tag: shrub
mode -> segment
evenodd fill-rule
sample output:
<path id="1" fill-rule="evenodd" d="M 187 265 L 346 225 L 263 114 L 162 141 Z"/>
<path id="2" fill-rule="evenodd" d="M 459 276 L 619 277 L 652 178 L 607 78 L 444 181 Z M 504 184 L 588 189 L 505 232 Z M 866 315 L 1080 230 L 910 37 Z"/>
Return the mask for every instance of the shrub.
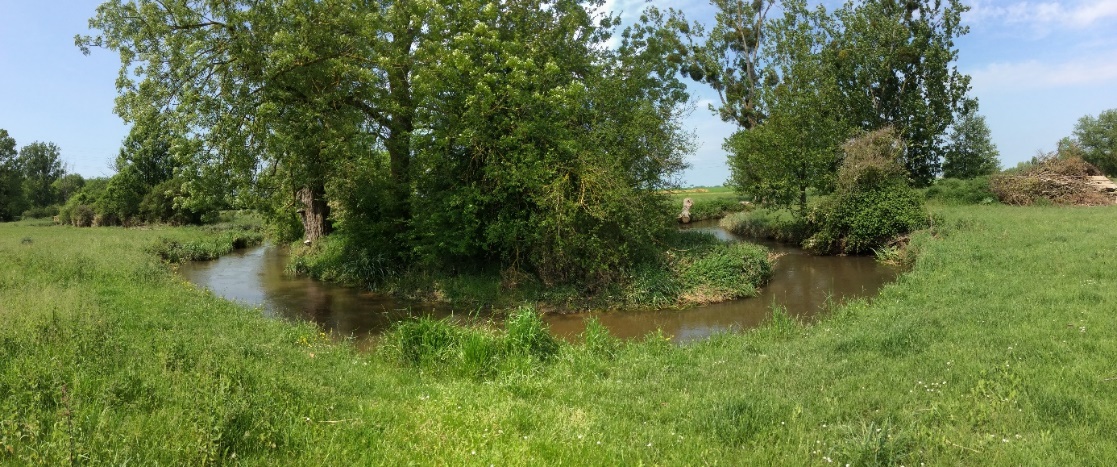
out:
<path id="1" fill-rule="evenodd" d="M 69 216 L 69 222 L 78 227 L 91 227 L 95 216 L 95 211 L 91 205 L 83 204 L 74 207 Z M 63 220 L 64 224 L 67 221 Z"/>
<path id="2" fill-rule="evenodd" d="M 838 174 L 838 185 L 834 196 L 825 201 L 809 214 L 808 221 L 814 225 L 815 233 L 804 242 L 804 247 L 819 253 L 866 253 L 883 245 L 895 237 L 906 234 L 923 226 L 927 218 L 922 199 L 907 183 L 905 170 L 898 160 L 903 148 L 902 142 L 891 129 L 881 129 L 852 140 L 843 146 L 846 155 Z"/>
<path id="3" fill-rule="evenodd" d="M 678 268 L 682 290 L 682 298 L 689 303 L 708 303 L 747 297 L 755 295 L 758 286 L 771 276 L 771 265 L 765 248 L 747 243 L 719 243 L 681 259 Z"/>
<path id="4" fill-rule="evenodd" d="M 59 214 L 59 205 L 50 205 L 48 206 L 36 207 L 26 210 L 22 214 L 22 219 L 26 220 L 31 219 L 48 218 Z"/>
<path id="5" fill-rule="evenodd" d="M 990 188 L 990 180 L 987 175 L 966 180 L 953 178 L 938 179 L 926 192 L 926 198 L 945 204 L 955 205 L 978 204 L 985 204 L 996 201 L 997 197 Z"/>

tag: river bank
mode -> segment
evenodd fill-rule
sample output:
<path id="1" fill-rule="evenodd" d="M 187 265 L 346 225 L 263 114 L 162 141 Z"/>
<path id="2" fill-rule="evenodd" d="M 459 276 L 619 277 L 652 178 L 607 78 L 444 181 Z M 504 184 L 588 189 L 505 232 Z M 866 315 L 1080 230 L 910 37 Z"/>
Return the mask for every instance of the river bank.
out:
<path id="1" fill-rule="evenodd" d="M 558 343 L 548 358 L 508 357 L 490 373 L 466 376 L 435 360 L 416 366 L 384 353 L 359 354 L 351 344 L 330 342 L 315 327 L 262 318 L 258 310 L 229 303 L 178 279 L 143 246 L 174 233 L 121 229 L 82 229 L 0 224 L 0 348 L 0 414 L 0 462 L 62 465 L 73 458 L 92 463 L 173 463 L 316 464 L 327 460 L 361 464 L 445 463 L 453 464 L 593 463 L 720 464 L 1109 464 L 1117 460 L 1117 373 L 1111 361 L 1117 349 L 1117 323 L 1109 310 L 1117 308 L 1117 233 L 1110 229 L 1115 208 L 1025 208 L 974 206 L 934 209 L 943 218 L 939 239 L 923 242 L 915 267 L 871 301 L 852 301 L 811 326 L 783 318 L 744 334 L 722 334 L 692 345 L 668 346 L 660 337 L 622 343 L 593 330 L 586 344 Z M 461 362 L 473 346 L 444 346 L 446 361 Z M 480 342 L 495 331 L 477 330 L 457 339 Z"/>
<path id="2" fill-rule="evenodd" d="M 772 307 L 783 307 L 789 315 L 804 321 L 811 320 L 830 307 L 850 299 L 873 296 L 886 283 L 894 279 L 901 269 L 877 263 L 871 256 L 816 256 L 791 246 L 769 242 L 760 245 L 779 258 L 774 264 L 770 278 L 755 297 L 679 309 L 675 307 L 637 311 L 608 309 L 577 313 L 547 313 L 543 318 L 555 334 L 567 340 L 574 340 L 584 331 L 586 319 L 595 318 L 614 336 L 632 340 L 660 330 L 675 342 L 691 342 L 731 329 L 745 329 L 757 326 L 771 314 Z M 288 319 L 312 321 L 332 335 L 352 337 L 360 341 L 373 339 L 399 321 L 425 316 L 469 324 L 483 324 L 493 321 L 502 322 L 507 311 L 488 306 L 459 308 L 446 303 L 408 302 L 370 293 L 359 288 L 346 287 L 286 273 L 290 255 L 284 247 L 263 246 L 238 251 L 214 261 L 182 263 L 177 270 L 182 277 L 225 298 L 264 308 L 265 315 Z M 723 230 L 713 220 L 686 225 L 689 232 L 715 236 L 723 242 L 746 241 Z"/>

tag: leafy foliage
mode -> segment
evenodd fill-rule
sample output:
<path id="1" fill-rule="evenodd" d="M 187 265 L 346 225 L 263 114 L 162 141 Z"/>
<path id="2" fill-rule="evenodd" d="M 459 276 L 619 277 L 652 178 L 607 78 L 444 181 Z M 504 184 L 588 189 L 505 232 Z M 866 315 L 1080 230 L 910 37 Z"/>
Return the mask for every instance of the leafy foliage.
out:
<path id="1" fill-rule="evenodd" d="M 803 243 L 805 247 L 821 253 L 867 253 L 898 236 L 906 234 L 924 226 L 927 216 L 922 199 L 907 183 L 904 168 L 900 163 L 900 156 L 903 152 L 903 143 L 891 129 L 885 129 L 866 134 L 843 145 L 845 157 L 839 171 L 837 191 L 810 214 L 812 222 L 818 231 Z"/>
<path id="2" fill-rule="evenodd" d="M 4 129 L 0 129 L 0 221 L 13 221 L 24 209 L 24 202 L 22 182 L 22 171 L 16 148 L 16 140 Z"/>
<path id="3" fill-rule="evenodd" d="M 65 172 L 62 166 L 60 150 L 56 144 L 48 142 L 34 142 L 21 148 L 19 155 L 19 165 L 23 174 L 24 192 L 31 207 L 42 207 L 57 203 L 57 194 L 54 189 L 53 185 Z"/>
<path id="4" fill-rule="evenodd" d="M 990 176 L 979 176 L 968 179 L 944 178 L 935 181 L 933 185 L 926 190 L 926 198 L 945 204 L 957 205 L 970 204 L 986 204 L 996 201 L 996 196 L 992 191 L 990 185 Z"/>
<path id="5" fill-rule="evenodd" d="M 395 267 L 455 270 L 480 264 L 525 271 L 550 284 L 578 283 L 597 290 L 622 279 L 624 270 L 649 257 L 667 228 L 666 222 L 648 222 L 665 209 L 659 191 L 684 166 L 682 156 L 692 145 L 677 120 L 688 95 L 662 57 L 667 53 L 654 30 L 640 29 L 625 35 L 616 51 L 607 46 L 618 20 L 579 3 L 475 0 L 462 4 L 309 2 L 195 2 L 185 4 L 145 0 L 104 3 L 91 23 L 100 35 L 77 39 L 82 48 L 101 46 L 121 53 L 120 115 L 145 123 L 155 111 L 167 125 L 189 198 L 175 206 L 209 200 L 212 193 L 236 192 L 243 202 L 263 208 L 286 238 L 296 238 L 291 219 L 300 219 L 304 236 L 315 243 L 338 228 L 351 240 L 342 243 L 359 256 L 372 252 Z"/>
<path id="6" fill-rule="evenodd" d="M 1117 109 L 1110 109 L 1100 113 L 1097 117 L 1085 116 L 1080 119 L 1075 126 L 1074 133 L 1074 138 L 1083 151 L 1082 157 L 1089 163 L 1097 167 L 1104 173 L 1108 175 L 1117 175 Z"/>
<path id="7" fill-rule="evenodd" d="M 794 192 L 803 207 L 807 187 L 829 187 L 838 165 L 838 147 L 854 128 L 866 131 L 892 126 L 907 143 L 900 157 L 913 184 L 927 186 L 940 171 L 945 148 L 943 138 L 956 113 L 964 112 L 973 102 L 966 97 L 970 77 L 957 72 L 954 40 L 969 30 L 961 24 L 961 14 L 968 8 L 960 2 L 875 0 L 850 2 L 830 13 L 822 5 L 812 10 L 801 0 L 782 1 L 783 17 L 771 18 L 768 14 L 772 1 L 716 0 L 716 24 L 708 34 L 700 25 L 689 25 L 681 13 L 673 10 L 665 17 L 649 18 L 677 31 L 676 55 L 672 55 L 682 73 L 717 90 L 723 101 L 718 110 L 724 120 L 737 122 L 742 131 L 726 142 L 734 172 L 734 182 L 740 189 L 784 205 Z"/>
<path id="8" fill-rule="evenodd" d="M 976 114 L 976 105 L 963 112 L 953 125 L 944 157 L 943 174 L 944 178 L 970 179 L 975 177 L 991 175 L 999 169 L 999 152 L 991 141 L 990 131 L 983 116 Z"/>
<path id="9" fill-rule="evenodd" d="M 827 53 L 827 61 L 832 64 L 839 84 L 842 112 L 855 127 L 868 131 L 891 126 L 906 143 L 900 158 L 910 180 L 917 186 L 928 186 L 939 171 L 943 152 L 942 137 L 953 122 L 953 115 L 972 103 L 966 98 L 970 79 L 958 71 L 955 63 L 958 53 L 953 40 L 969 31 L 961 22 L 961 14 L 969 8 L 958 0 L 923 0 L 900 2 L 892 0 L 869 0 L 864 2 L 850 2 L 834 13 L 841 27 Z"/>

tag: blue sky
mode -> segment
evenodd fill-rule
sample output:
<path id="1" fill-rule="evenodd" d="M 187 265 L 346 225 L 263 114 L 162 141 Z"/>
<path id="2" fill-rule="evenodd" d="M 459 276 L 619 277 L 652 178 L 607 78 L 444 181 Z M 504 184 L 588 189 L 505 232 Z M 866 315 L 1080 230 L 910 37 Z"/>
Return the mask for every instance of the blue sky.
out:
<path id="1" fill-rule="evenodd" d="M 1117 0 L 1048 1 L 974 0 L 964 19 L 971 28 L 970 34 L 958 40 L 959 70 L 972 76 L 972 95 L 978 98 L 1001 156 L 1002 166 L 1011 167 L 1041 151 L 1053 150 L 1057 141 L 1071 132 L 1078 118 L 1117 107 Z M 87 21 L 100 2 L 95 0 L 40 1 L 0 0 L 0 128 L 7 129 L 21 147 L 35 141 L 51 141 L 59 145 L 68 170 L 87 177 L 112 175 L 111 165 L 129 128 L 112 111 L 119 60 L 115 55 L 103 49 L 84 57 L 73 44 L 73 35 L 87 33 Z M 701 147 L 689 159 L 693 167 L 682 175 L 681 183 L 689 185 L 719 185 L 729 176 L 720 142 L 734 129 L 706 111 L 706 104 L 717 96 L 697 84 L 693 89 L 696 107 L 686 123 L 696 132 Z M 708 21 L 713 11 L 705 0 L 693 1 L 655 1 L 655 6 L 681 8 L 690 18 Z M 606 6 L 632 21 L 647 3 L 642 0 L 610 0 Z"/>

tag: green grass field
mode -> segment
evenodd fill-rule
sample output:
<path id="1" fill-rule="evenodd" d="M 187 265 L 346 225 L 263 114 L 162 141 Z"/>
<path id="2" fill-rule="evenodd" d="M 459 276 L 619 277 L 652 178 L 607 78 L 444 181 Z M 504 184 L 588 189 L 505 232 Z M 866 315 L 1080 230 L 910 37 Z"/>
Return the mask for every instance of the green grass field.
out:
<path id="1" fill-rule="evenodd" d="M 699 187 L 687 189 L 673 190 L 665 192 L 669 195 L 671 210 L 670 214 L 672 218 L 678 215 L 682 208 L 683 202 L 686 198 L 691 198 L 693 203 L 691 210 L 691 221 L 697 221 L 722 218 L 728 214 L 746 210 L 745 206 L 740 204 L 742 198 L 729 187 L 720 186 L 718 187 Z"/>
<path id="2" fill-rule="evenodd" d="M 472 353 L 492 346 L 446 345 L 435 349 L 441 356 L 416 365 L 398 357 L 398 347 L 362 354 L 346 343 L 333 343 L 312 327 L 261 318 L 259 311 L 228 303 L 177 279 L 153 252 L 165 238 L 187 244 L 218 234 L 196 229 L 85 229 L 0 223 L 0 464 L 199 464 L 218 463 L 318 465 L 415 464 L 484 465 L 539 464 L 921 465 L 1108 465 L 1117 462 L 1117 311 L 1117 208 L 1026 208 L 971 206 L 939 208 L 938 239 L 920 235 L 912 241 L 920 255 L 913 269 L 871 301 L 848 304 L 814 325 L 802 326 L 778 317 L 762 329 L 677 348 L 656 337 L 622 344 L 596 333 L 583 345 L 560 344 L 544 358 L 517 353 L 483 373 L 465 374 L 450 365 L 478 358 Z M 467 330 L 456 342 L 517 342 L 485 330 Z M 408 342 L 407 334 L 396 334 L 389 342 Z"/>

